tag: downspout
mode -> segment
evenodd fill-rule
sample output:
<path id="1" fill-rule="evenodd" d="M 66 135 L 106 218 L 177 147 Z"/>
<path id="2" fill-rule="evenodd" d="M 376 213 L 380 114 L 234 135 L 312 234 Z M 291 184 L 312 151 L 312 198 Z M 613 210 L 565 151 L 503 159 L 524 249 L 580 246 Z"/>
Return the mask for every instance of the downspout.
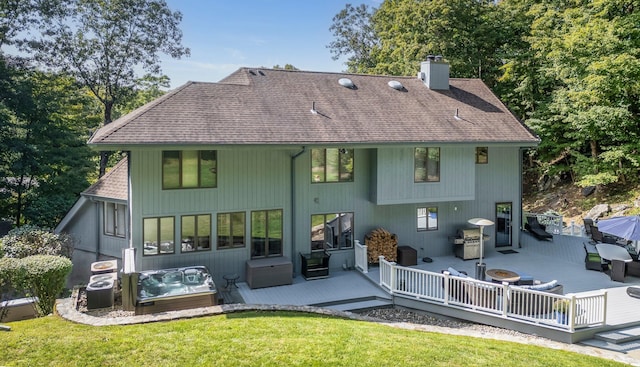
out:
<path id="1" fill-rule="evenodd" d="M 522 206 L 523 202 L 523 162 L 524 152 L 531 148 L 526 148 L 520 147 L 519 150 L 519 209 L 519 213 L 518 236 L 518 248 L 522 248 L 521 239 L 522 230 L 523 214 Z"/>
<path id="2" fill-rule="evenodd" d="M 96 209 L 96 217 L 99 223 L 97 227 L 100 229 L 96 233 L 96 261 L 100 261 L 101 243 L 101 239 L 102 237 L 101 232 L 104 232 L 104 218 L 101 220 L 101 210 L 104 206 L 104 202 L 100 201 L 94 201 L 94 198 L 91 198 L 91 201 L 93 201 Z M 104 210 L 102 210 L 102 215 L 104 215 Z"/>
<path id="3" fill-rule="evenodd" d="M 131 191 L 132 193 L 131 174 L 131 151 L 126 151 L 127 159 L 127 200 L 128 222 L 127 234 L 128 236 L 129 248 L 133 248 L 132 237 L 132 196 Z"/>
<path id="4" fill-rule="evenodd" d="M 293 267 L 293 274 L 295 275 L 297 267 L 296 268 L 297 258 L 295 255 L 295 242 L 296 216 L 296 192 L 295 169 L 295 160 L 306 151 L 306 147 L 304 145 L 301 150 L 297 153 L 291 156 L 290 182 L 291 186 L 291 235 L 290 233 L 291 241 L 291 259 Z"/>

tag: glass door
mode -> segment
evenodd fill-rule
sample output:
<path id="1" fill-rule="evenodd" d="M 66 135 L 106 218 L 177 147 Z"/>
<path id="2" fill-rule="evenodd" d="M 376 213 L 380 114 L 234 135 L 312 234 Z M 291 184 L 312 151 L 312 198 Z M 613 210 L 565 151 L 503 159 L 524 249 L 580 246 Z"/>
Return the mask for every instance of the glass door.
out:
<path id="1" fill-rule="evenodd" d="M 512 227 L 512 202 L 506 203 L 496 203 L 496 221 L 495 219 L 496 227 L 495 247 L 504 247 L 512 245 L 512 237 L 511 233 Z"/>

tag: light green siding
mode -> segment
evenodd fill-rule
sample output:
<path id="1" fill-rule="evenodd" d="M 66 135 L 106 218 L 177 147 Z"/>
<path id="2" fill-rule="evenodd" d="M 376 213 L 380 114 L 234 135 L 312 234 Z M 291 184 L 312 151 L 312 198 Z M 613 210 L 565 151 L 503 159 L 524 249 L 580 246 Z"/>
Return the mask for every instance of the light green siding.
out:
<path id="1" fill-rule="evenodd" d="M 475 147 L 440 147 L 440 182 L 414 183 L 414 147 L 394 148 L 378 148 L 374 162 L 376 175 L 372 192 L 372 200 L 379 205 L 419 203 L 426 201 L 439 202 L 457 200 L 473 200 L 474 196 L 475 180 L 474 172 L 475 168 Z"/>

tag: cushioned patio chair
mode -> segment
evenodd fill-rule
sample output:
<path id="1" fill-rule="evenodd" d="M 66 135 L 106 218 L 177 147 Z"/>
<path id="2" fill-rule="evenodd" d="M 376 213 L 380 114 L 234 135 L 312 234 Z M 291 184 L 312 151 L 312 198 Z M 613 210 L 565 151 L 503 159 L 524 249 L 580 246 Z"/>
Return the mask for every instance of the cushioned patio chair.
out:
<path id="1" fill-rule="evenodd" d="M 595 246 L 591 244 L 583 243 L 583 245 L 585 252 L 585 268 L 588 270 L 602 271 L 607 268 L 607 264 L 603 262 Z"/>
<path id="2" fill-rule="evenodd" d="M 539 240 L 553 239 L 553 235 L 547 232 L 546 231 L 546 226 L 539 223 L 536 216 L 527 216 L 525 225 L 525 229 L 533 235 Z"/>

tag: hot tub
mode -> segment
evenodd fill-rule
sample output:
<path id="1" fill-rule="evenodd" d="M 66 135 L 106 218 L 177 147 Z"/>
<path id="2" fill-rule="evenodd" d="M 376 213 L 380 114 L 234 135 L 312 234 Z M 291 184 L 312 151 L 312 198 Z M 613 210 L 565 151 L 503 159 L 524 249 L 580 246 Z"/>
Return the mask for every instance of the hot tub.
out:
<path id="1" fill-rule="evenodd" d="M 135 314 L 139 315 L 169 311 L 216 305 L 217 295 L 217 289 L 208 270 L 205 266 L 195 266 L 191 267 L 144 271 L 139 273 Z"/>

